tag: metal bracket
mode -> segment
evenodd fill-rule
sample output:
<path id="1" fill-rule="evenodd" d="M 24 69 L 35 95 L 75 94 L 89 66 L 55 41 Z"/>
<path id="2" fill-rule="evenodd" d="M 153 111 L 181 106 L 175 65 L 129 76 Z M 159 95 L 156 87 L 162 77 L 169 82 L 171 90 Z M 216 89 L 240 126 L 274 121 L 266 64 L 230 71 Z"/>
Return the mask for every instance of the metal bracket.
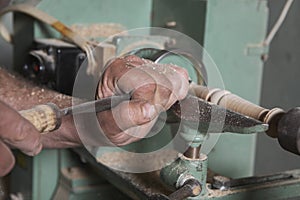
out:
<path id="1" fill-rule="evenodd" d="M 245 54 L 248 56 L 261 56 L 262 58 L 267 56 L 269 52 L 269 46 L 267 45 L 261 44 L 263 43 L 259 43 L 257 44 L 248 44 L 245 50 Z M 262 60 L 265 61 L 265 59 Z"/>

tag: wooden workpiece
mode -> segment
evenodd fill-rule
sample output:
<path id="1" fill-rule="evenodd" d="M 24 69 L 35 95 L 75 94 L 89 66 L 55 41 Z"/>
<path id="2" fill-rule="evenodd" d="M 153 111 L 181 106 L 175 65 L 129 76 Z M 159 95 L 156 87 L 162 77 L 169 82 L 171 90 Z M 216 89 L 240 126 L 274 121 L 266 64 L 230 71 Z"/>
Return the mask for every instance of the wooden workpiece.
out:
<path id="1" fill-rule="evenodd" d="M 51 102 L 56 104 L 60 108 L 64 108 L 72 106 L 72 97 L 65 95 L 59 93 L 44 87 L 38 86 L 33 83 L 26 80 L 19 75 L 9 73 L 8 71 L 0 67 L 0 100 L 4 102 L 12 107 L 17 110 L 24 110 L 29 109 L 37 105 L 44 104 Z M 43 145 L 43 148 L 58 148 L 77 147 L 81 145 L 81 141 L 77 133 L 72 116 L 67 116 L 62 119 L 62 126 L 57 130 L 50 133 L 52 134 L 45 134 L 41 137 L 41 141 Z"/>
<path id="2" fill-rule="evenodd" d="M 17 110 L 23 110 L 31 108 L 36 105 L 41 104 L 45 104 L 51 102 L 55 104 L 60 108 L 70 107 L 72 104 L 72 97 L 62 94 L 41 86 L 38 86 L 33 83 L 26 80 L 22 77 L 14 73 L 10 73 L 6 70 L 0 67 L 0 100 L 6 103 L 12 107 Z"/>
<path id="3" fill-rule="evenodd" d="M 252 103 L 226 90 L 222 90 L 217 88 L 209 88 L 199 85 L 195 84 L 191 84 L 190 88 L 190 92 L 196 96 L 207 101 L 221 106 L 232 111 L 245 115 L 258 120 L 269 125 L 269 128 L 266 132 L 268 136 L 275 138 L 278 136 L 277 129 L 278 122 L 285 113 L 282 109 L 279 108 L 267 109 L 260 106 Z"/>

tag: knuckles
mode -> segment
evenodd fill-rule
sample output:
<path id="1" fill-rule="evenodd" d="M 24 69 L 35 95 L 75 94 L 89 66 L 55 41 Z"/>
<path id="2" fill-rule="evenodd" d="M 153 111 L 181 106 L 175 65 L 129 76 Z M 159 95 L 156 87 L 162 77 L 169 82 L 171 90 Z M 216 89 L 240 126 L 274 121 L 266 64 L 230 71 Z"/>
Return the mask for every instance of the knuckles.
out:
<path id="1" fill-rule="evenodd" d="M 105 125 L 109 120 L 101 120 L 103 121 L 106 134 L 110 141 L 118 146 L 121 146 L 139 140 L 140 138 L 127 134 L 126 131 L 132 128 L 143 127 L 151 127 L 160 111 L 168 109 L 173 103 L 186 97 L 189 85 L 189 78 L 187 70 L 173 65 L 164 65 L 167 67 L 166 71 L 157 64 L 147 60 L 142 59 L 136 56 L 131 55 L 123 58 L 118 58 L 111 62 L 105 71 L 100 82 L 98 90 L 102 95 L 98 95 L 102 98 L 119 94 L 114 92 L 119 90 L 123 93 L 131 92 L 131 101 L 126 105 L 122 103 L 120 104 L 112 110 L 113 115 L 110 120 L 114 120 L 115 124 L 113 127 Z M 142 135 L 149 129 L 141 129 Z M 110 130 L 107 133 L 106 128 Z M 153 111 L 153 107 L 155 107 L 155 111 Z M 114 130 L 112 134 L 111 130 Z"/>
<path id="2" fill-rule="evenodd" d="M 19 142 L 23 141 L 28 137 L 28 133 L 32 132 L 32 131 L 29 127 L 27 123 L 23 120 L 18 121 L 20 122 L 15 123 L 15 130 L 10 130 L 14 133 L 10 133 L 10 138 L 8 138 L 10 141 L 15 142 Z"/>
<path id="3" fill-rule="evenodd" d="M 30 154 L 35 155 L 41 150 L 41 146 L 39 140 L 40 135 L 36 129 L 26 120 L 14 110 L 8 106 L 1 102 L 0 103 L 0 108 L 4 111 L 0 114 L 1 121 L 0 126 L 0 139 L 5 142 L 8 146 L 15 148 L 17 148 L 26 153 L 28 152 Z M 1 114 L 4 114 L 3 117 Z"/>

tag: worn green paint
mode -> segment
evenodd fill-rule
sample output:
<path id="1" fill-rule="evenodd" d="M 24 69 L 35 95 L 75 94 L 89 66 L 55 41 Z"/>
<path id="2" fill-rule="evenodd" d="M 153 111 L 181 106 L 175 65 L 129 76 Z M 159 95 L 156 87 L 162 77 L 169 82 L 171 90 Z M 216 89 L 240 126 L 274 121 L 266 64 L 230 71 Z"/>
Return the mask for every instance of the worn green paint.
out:
<path id="1" fill-rule="evenodd" d="M 209 195 L 207 199 L 218 200 L 250 200 L 257 199 L 272 200 L 295 199 L 293 200 L 299 199 L 300 183 L 299 177 L 300 173 L 300 170 L 293 170 L 284 172 L 283 173 L 287 174 L 291 174 L 293 178 L 290 179 L 272 182 L 267 182 L 256 185 L 255 184 L 234 189 L 226 191 L 218 191 L 209 189 Z"/>
<path id="2" fill-rule="evenodd" d="M 207 1 L 199 0 L 188 0 L 183 2 L 182 0 L 153 0 L 153 8 L 152 27 L 161 27 L 168 28 L 167 23 L 170 22 L 176 22 L 176 26 L 171 29 L 184 33 L 192 38 L 196 40 L 201 44 L 203 44 L 204 34 L 205 21 L 206 15 L 206 7 Z"/>
<path id="3" fill-rule="evenodd" d="M 53 199 L 66 199 L 70 200 L 91 199 L 104 199 L 109 198 L 118 200 L 119 199 L 129 199 L 112 185 L 108 183 L 105 179 L 95 174 L 88 166 L 76 167 L 73 166 L 68 168 L 62 169 L 61 172 L 57 189 L 54 195 L 53 194 Z"/>
<path id="4" fill-rule="evenodd" d="M 40 154 L 34 157 L 30 157 L 25 155 L 18 151 L 15 152 L 17 162 L 15 167 L 11 175 L 11 181 L 10 192 L 15 194 L 20 192 L 24 197 L 26 199 L 30 199 L 34 200 L 45 199 L 45 200 L 50 199 L 55 189 L 60 169 L 59 164 L 59 150 L 43 150 Z"/>
<path id="5" fill-rule="evenodd" d="M 152 0 L 125 0 L 99 0 L 101 1 L 93 0 L 82 1 L 80 0 L 42 0 L 37 7 L 56 18 L 67 25 L 80 24 L 107 23 L 112 23 L 121 25 L 128 30 L 136 28 L 145 27 L 149 27 L 151 20 L 151 12 Z M 54 32 L 55 31 L 50 30 L 50 35 L 58 37 L 60 35 Z M 39 37 L 43 35 L 40 31 L 36 31 L 36 36 Z"/>
<path id="6" fill-rule="evenodd" d="M 60 172 L 58 150 L 44 150 L 37 156 L 33 158 L 33 162 L 32 185 L 33 183 L 32 198 L 33 200 L 44 199 L 51 199 L 52 194 L 55 189 L 57 182 L 56 182 L 58 178 Z"/>
<path id="7" fill-rule="evenodd" d="M 246 51 L 249 45 L 261 43 L 266 35 L 268 10 L 267 9 L 267 1 L 253 0 L 209 0 L 207 3 L 207 16 L 204 41 L 204 46 L 218 67 L 223 79 L 226 89 L 246 99 L 255 103 L 259 103 L 260 92 L 262 77 L 263 64 L 259 55 L 246 55 Z M 254 171 L 255 151 L 256 135 L 242 135 L 226 134 L 221 136 L 217 144 L 213 150 L 209 155 L 209 167 L 213 170 L 221 174 L 233 177 L 238 177 L 252 175 Z"/>
<path id="8" fill-rule="evenodd" d="M 198 180 L 201 185 L 202 190 L 199 196 L 195 198 L 188 198 L 191 199 L 198 199 L 206 196 L 207 190 L 206 191 L 207 169 L 207 159 L 206 155 L 200 155 L 200 159 L 189 159 L 182 155 L 180 155 L 176 160 L 162 169 L 160 173 L 160 176 L 164 183 L 176 189 L 177 189 L 183 185 L 177 185 L 183 180 L 187 177 L 191 176 Z"/>
<path id="9" fill-rule="evenodd" d="M 181 32 L 191 37 L 199 42 L 205 48 L 208 53 L 204 52 L 203 58 L 207 68 L 208 80 L 209 87 L 222 87 L 223 83 L 218 79 L 219 73 L 222 77 L 226 88 L 242 97 L 257 104 L 259 100 L 263 66 L 260 54 L 267 52 L 267 47 L 260 47 L 259 45 L 263 40 L 266 34 L 268 13 L 267 5 L 267 1 L 253 0 L 211 0 L 207 1 L 195 0 L 186 1 L 184 5 L 182 1 L 160 0 L 153 0 L 153 17 L 152 26 L 166 27 L 166 22 L 174 21 L 178 24 L 173 29 Z M 255 135 L 242 135 L 224 134 L 220 138 L 216 146 L 209 155 L 209 167 L 222 174 L 233 177 L 239 177 L 253 174 L 256 137 Z M 212 67 L 215 63 L 219 69 L 219 72 Z M 212 58 L 213 62 L 209 60 Z"/>

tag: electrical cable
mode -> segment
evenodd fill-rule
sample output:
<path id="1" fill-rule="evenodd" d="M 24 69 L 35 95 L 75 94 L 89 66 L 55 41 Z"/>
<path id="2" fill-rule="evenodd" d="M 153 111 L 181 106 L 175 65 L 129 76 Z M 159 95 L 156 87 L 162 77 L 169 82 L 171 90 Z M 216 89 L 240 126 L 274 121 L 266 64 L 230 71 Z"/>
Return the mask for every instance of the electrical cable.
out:
<path id="1" fill-rule="evenodd" d="M 285 4 L 279 17 L 271 30 L 264 41 L 263 40 L 263 45 L 266 46 L 268 46 L 271 42 L 281 26 L 285 19 L 291 6 L 294 1 L 295 0 L 287 0 Z"/>
<path id="2" fill-rule="evenodd" d="M 80 48 L 87 54 L 88 62 L 87 74 L 92 75 L 96 72 L 97 72 L 97 65 L 92 50 L 96 45 L 95 43 L 84 38 L 55 18 L 40 10 L 33 6 L 31 6 L 27 4 L 19 4 L 15 5 L 9 6 L 0 11 L 0 17 L 1 17 L 5 14 L 11 12 L 19 12 L 27 15 L 33 17 L 33 18 L 51 26 L 52 27 L 66 38 L 72 42 L 74 44 Z M 0 22 L 0 34 L 8 43 L 12 43 L 13 39 L 6 27 L 5 27 L 1 21 Z"/>

